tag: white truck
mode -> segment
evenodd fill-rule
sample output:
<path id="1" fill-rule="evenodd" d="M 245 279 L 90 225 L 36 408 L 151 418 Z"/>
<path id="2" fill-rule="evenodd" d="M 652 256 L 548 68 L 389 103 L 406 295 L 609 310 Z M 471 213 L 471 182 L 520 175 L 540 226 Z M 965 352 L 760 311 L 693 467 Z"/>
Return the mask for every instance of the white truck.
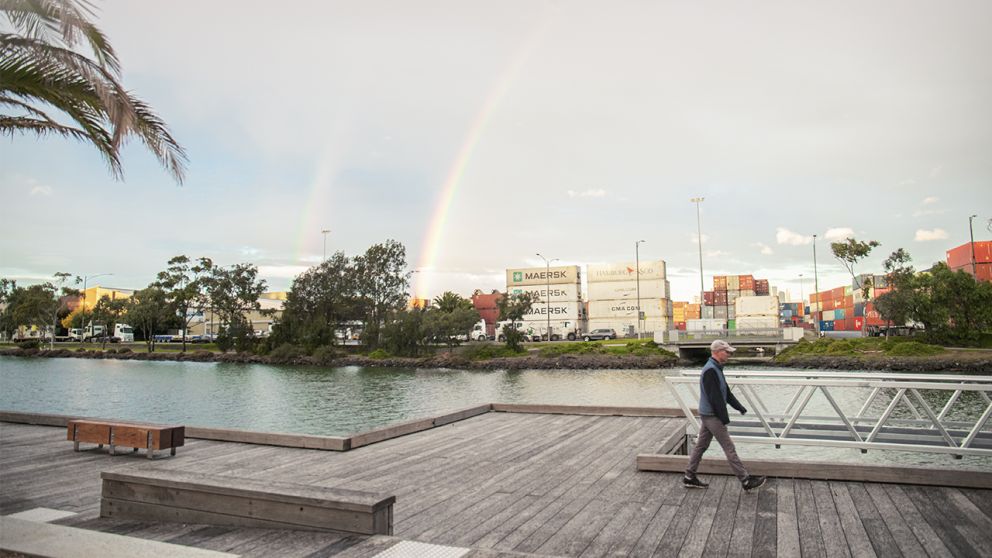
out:
<path id="1" fill-rule="evenodd" d="M 468 335 L 469 340 L 476 341 L 485 341 L 489 340 L 489 336 L 487 334 L 487 330 L 485 320 L 481 320 L 475 324 L 471 330 Z"/>
<path id="2" fill-rule="evenodd" d="M 85 328 L 73 328 L 69 330 L 69 337 L 71 340 L 88 342 L 89 341 L 99 339 L 106 335 L 106 328 L 102 325 L 92 325 Z M 134 343 L 134 337 L 133 328 L 127 324 L 117 323 L 114 327 L 113 333 L 110 340 L 125 343 Z"/>
<path id="3" fill-rule="evenodd" d="M 509 320 L 496 322 L 495 331 L 495 339 L 500 342 L 506 342 L 506 337 L 504 331 L 512 322 Z M 519 321 L 515 323 L 515 329 L 523 334 L 525 340 L 529 340 L 533 339 L 534 333 L 534 329 L 530 327 L 525 322 Z"/>

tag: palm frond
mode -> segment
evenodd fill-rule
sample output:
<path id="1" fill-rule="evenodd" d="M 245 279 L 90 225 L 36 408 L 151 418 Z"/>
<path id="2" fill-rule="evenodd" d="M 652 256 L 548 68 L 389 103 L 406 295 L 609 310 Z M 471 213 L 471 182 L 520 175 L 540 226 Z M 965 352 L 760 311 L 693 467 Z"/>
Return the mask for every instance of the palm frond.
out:
<path id="1" fill-rule="evenodd" d="M 13 26 L 21 31 L 24 36 L 48 42 L 57 41 L 70 48 L 75 46 L 84 38 L 100 65 L 109 69 L 116 75 L 120 76 L 120 65 L 119 60 L 107 38 L 89 19 L 95 15 L 95 10 L 92 4 L 85 0 L 0 0 L 0 12 L 5 13 Z"/>

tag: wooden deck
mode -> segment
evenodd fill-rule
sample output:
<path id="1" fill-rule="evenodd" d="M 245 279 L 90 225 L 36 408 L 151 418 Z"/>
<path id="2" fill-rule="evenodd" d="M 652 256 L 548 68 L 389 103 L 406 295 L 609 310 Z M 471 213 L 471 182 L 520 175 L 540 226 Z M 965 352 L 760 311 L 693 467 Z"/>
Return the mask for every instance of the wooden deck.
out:
<path id="1" fill-rule="evenodd" d="M 56 523 L 250 556 L 372 556 L 404 540 L 471 548 L 470 556 L 509 556 L 519 553 L 565 556 L 992 556 L 992 490 L 846 482 L 773 479 L 756 493 L 744 494 L 733 477 L 709 476 L 709 490 L 685 490 L 678 474 L 636 471 L 636 454 L 658 452 L 666 439 L 684 426 L 678 418 L 567 415 L 492 412 L 476 417 L 345 452 L 335 452 L 189 439 L 177 457 L 152 461 L 133 454 L 111 457 L 95 449 L 74 454 L 62 428 L 0 423 L 0 515 L 42 507 L 79 513 Z M 394 537 L 367 537 L 308 532 L 175 524 L 155 524 L 99 518 L 100 471 L 137 471 L 158 468 L 395 493 Z"/>

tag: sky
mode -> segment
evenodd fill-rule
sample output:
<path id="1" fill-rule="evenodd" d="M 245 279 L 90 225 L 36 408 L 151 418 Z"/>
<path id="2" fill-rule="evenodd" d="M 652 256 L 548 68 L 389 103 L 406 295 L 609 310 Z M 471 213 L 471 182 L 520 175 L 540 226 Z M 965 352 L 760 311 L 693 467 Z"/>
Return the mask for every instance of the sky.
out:
<path id="1" fill-rule="evenodd" d="M 666 260 L 674 300 L 688 300 L 699 291 L 699 243 L 694 197 L 699 197 L 704 282 L 710 289 L 713 274 L 753 274 L 796 296 L 812 290 L 814 234 L 820 289 L 849 283 L 828 244 L 849 236 L 882 243 L 857 270 L 880 272 L 884 258 L 898 247 L 908 250 L 919 269 L 944 259 L 945 250 L 969 241 L 969 215 L 974 215 L 975 240 L 992 240 L 992 33 L 992 2 L 873 1 L 655 2 L 396 0 L 298 2 L 113 0 L 97 2 L 97 22 L 121 57 L 125 86 L 154 107 L 190 155 L 185 184 L 178 185 L 138 143 L 123 150 L 124 180 L 116 181 L 93 147 L 60 138 L 0 137 L 0 275 L 27 285 L 66 271 L 109 287 L 144 288 L 173 256 L 210 257 L 218 264 L 255 263 L 272 290 L 287 290 L 296 276 L 335 250 L 354 255 L 391 238 L 405 244 L 415 295 L 504 288 L 504 269 L 545 265 L 537 253 L 569 265 L 633 260 L 638 239 L 640 258 Z"/>

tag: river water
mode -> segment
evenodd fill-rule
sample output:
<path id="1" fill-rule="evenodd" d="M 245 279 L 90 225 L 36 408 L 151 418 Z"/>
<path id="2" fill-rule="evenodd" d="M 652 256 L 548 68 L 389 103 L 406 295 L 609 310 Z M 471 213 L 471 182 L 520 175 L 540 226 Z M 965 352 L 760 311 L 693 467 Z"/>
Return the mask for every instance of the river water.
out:
<path id="1" fill-rule="evenodd" d="M 401 421 L 438 415 L 444 412 L 489 402 L 579 405 L 677 407 L 676 400 L 664 381 L 665 375 L 678 375 L 682 370 L 554 370 L 486 371 L 353 367 L 333 368 L 212 363 L 69 359 L 27 359 L 0 356 L 0 406 L 1 410 L 75 415 L 263 431 L 346 436 Z M 826 461 L 914 464 L 992 470 L 992 458 L 970 456 L 958 461 L 947 455 L 916 452 L 872 451 L 863 455 L 857 450 L 814 447 L 785 447 L 779 450 L 762 444 L 738 443 L 741 457 L 780 458 Z M 759 394 L 770 408 L 784 408 L 797 388 L 759 387 Z M 844 411 L 855 414 L 868 392 L 851 389 L 832 391 Z M 977 416 L 985 407 L 979 399 L 964 397 L 956 404 L 954 418 Z M 817 394 L 808 408 L 812 414 L 833 415 L 828 402 Z M 721 454 L 715 443 L 711 452 Z"/>

